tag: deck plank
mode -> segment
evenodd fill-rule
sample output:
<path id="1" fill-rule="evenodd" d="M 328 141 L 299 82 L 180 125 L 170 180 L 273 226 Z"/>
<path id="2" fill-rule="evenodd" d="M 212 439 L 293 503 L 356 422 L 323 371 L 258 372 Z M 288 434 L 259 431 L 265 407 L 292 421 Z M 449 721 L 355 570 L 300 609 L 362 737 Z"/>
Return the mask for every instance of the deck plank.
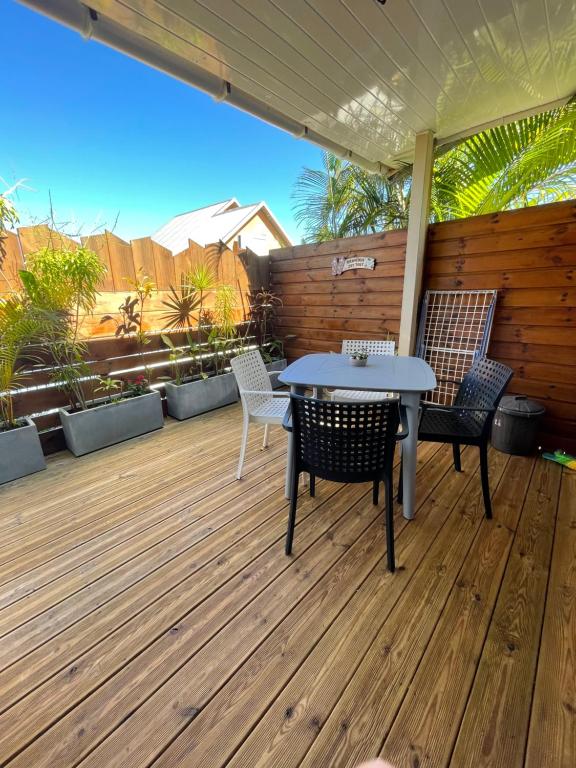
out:
<path id="1" fill-rule="evenodd" d="M 576 472 L 564 468 L 562 475 L 561 489 L 551 570 L 533 703 L 525 764 L 526 768 L 570 768 L 576 765 Z"/>
<path id="2" fill-rule="evenodd" d="M 474 767 L 519 768 L 523 765 L 534 679 L 537 661 L 560 486 L 559 468 L 540 460 L 537 465 L 529 489 L 496 606 L 450 764 L 455 767 L 470 768 Z"/>
<path id="3" fill-rule="evenodd" d="M 478 561 L 494 567 L 493 548 L 499 546 L 503 549 L 510 534 L 506 527 L 497 523 L 487 528 L 484 522 L 484 512 L 478 476 L 465 495 L 461 496 L 442 538 L 435 542 L 425 568 L 420 569 L 376 638 L 348 686 L 313 743 L 301 765 L 308 767 L 322 765 L 354 766 L 378 753 L 400 706 L 463 566 L 473 570 Z M 519 496 L 523 496 L 527 482 L 522 462 L 515 472 L 507 473 L 505 482 L 498 485 L 493 500 L 495 519 L 499 519 L 502 510 L 516 504 Z M 493 454 L 492 469 L 495 479 L 499 476 L 508 459 L 501 454 Z"/>
<path id="4" fill-rule="evenodd" d="M 426 444 L 419 447 L 416 520 L 407 522 L 396 508 L 397 573 L 387 574 L 381 510 L 371 507 L 369 488 L 319 482 L 315 500 L 302 491 L 293 558 L 282 554 L 288 508 L 282 492 L 286 434 L 274 429 L 269 450 L 260 451 L 258 429 L 251 435 L 245 476 L 240 484 L 233 478 L 242 427 L 238 405 L 183 423 L 168 422 L 164 430 L 76 460 L 66 453 L 50 457 L 47 471 L 0 487 L 0 764 L 9 768 L 93 768 L 246 767 L 351 766 L 381 750 L 402 766 L 445 767 L 456 744 L 452 765 L 522 765 L 528 735 L 527 768 L 576 764 L 574 671 L 576 523 L 574 475 L 543 462 L 490 453 L 496 520 L 483 521 L 476 451 L 463 450 L 463 475 L 452 471 L 450 448 Z M 504 713 L 491 731 L 489 702 L 499 682 L 504 684 L 499 713 L 515 712 L 515 740 L 505 727 L 512 717 Z M 505 756 L 498 762 L 473 726 L 477 722 L 494 736 L 494 750 Z M 504 659 L 498 648 L 514 634 L 515 652 Z M 559 498 L 557 532 L 551 546 L 557 494 Z M 523 497 L 534 469 L 524 508 Z M 546 569 L 552 560 L 547 591 Z"/>

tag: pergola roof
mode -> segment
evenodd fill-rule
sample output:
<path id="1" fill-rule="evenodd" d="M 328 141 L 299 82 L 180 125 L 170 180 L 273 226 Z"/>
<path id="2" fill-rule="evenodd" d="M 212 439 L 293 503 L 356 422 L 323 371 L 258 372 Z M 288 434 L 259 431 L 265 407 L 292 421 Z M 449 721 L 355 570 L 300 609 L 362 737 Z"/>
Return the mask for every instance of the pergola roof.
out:
<path id="1" fill-rule="evenodd" d="M 308 139 L 373 170 L 411 160 L 416 134 L 430 129 L 441 143 L 474 133 L 491 124 L 508 121 L 559 104 L 576 92 L 576 0 L 386 0 L 180 0 L 90 0 L 90 9 L 77 0 L 25 0 L 29 4 L 75 28 L 87 36 L 98 39 L 297 135 Z"/>

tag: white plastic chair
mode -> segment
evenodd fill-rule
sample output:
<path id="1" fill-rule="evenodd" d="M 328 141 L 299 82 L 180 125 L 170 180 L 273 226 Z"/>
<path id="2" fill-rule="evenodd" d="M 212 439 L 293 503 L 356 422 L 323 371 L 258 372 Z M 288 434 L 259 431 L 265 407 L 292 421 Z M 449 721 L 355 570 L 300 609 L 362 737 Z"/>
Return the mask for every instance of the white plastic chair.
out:
<path id="1" fill-rule="evenodd" d="M 250 422 L 264 424 L 263 448 L 267 448 L 269 424 L 282 424 L 287 409 L 289 405 L 289 393 L 276 391 L 272 389 L 270 376 L 259 351 L 255 350 L 239 355 L 231 360 L 231 365 L 239 390 L 243 411 L 243 428 L 240 455 L 236 478 L 241 479 Z"/>
<path id="2" fill-rule="evenodd" d="M 343 340 L 341 350 L 342 354 L 349 355 L 353 354 L 354 352 L 365 351 L 370 355 L 395 355 L 395 340 Z M 344 402 L 365 401 L 375 401 L 387 398 L 394 397 L 394 393 L 371 391 L 352 390 L 336 389 L 331 394 L 331 400 Z"/>

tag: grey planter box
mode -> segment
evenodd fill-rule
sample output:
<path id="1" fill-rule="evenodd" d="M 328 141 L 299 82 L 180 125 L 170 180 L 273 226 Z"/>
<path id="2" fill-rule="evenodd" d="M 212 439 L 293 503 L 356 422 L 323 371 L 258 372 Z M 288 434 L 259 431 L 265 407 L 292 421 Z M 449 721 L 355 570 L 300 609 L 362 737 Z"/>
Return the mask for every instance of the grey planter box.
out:
<path id="1" fill-rule="evenodd" d="M 18 428 L 0 432 L 0 484 L 46 469 L 46 464 L 36 426 L 32 420 L 27 417 L 23 419 L 27 425 Z"/>
<path id="2" fill-rule="evenodd" d="M 278 381 L 278 374 L 282 371 L 287 367 L 287 363 L 286 359 L 282 359 L 266 364 L 266 368 L 268 372 L 275 373 L 275 376 L 271 376 L 271 380 L 272 388 L 276 389 L 280 388 L 285 385 Z"/>
<path id="3" fill-rule="evenodd" d="M 177 385 L 168 381 L 165 386 L 168 410 L 169 414 L 179 420 L 184 420 L 238 401 L 238 392 L 235 378 L 233 373 L 226 373 L 221 375 Z"/>
<path id="4" fill-rule="evenodd" d="M 160 392 L 154 391 L 147 394 L 94 407 L 87 410 L 71 413 L 61 408 L 59 412 L 67 446 L 75 456 L 80 456 L 163 427 L 164 423 Z"/>

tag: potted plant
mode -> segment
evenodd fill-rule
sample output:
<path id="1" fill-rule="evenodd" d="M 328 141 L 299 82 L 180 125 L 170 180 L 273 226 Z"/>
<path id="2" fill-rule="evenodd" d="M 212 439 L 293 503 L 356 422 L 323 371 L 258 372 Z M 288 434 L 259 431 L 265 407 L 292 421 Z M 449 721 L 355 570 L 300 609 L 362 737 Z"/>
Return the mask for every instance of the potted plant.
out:
<path id="1" fill-rule="evenodd" d="M 350 357 L 350 361 L 351 365 L 358 367 L 365 367 L 367 363 L 368 359 L 368 353 L 366 349 L 362 349 L 351 353 Z"/>
<path id="2" fill-rule="evenodd" d="M 52 318 L 52 322 L 46 324 L 43 337 L 44 345 L 50 357 L 51 379 L 68 397 L 70 407 L 58 409 L 67 445 L 74 455 L 79 456 L 162 427 L 163 417 L 160 393 L 151 390 L 145 377 L 113 391 L 113 385 L 109 383 L 104 397 L 93 397 L 104 386 L 86 363 L 88 351 L 87 345 L 79 339 L 79 319 L 83 313 L 92 313 L 96 302 L 97 288 L 105 273 L 105 269 L 95 253 L 82 246 L 76 249 L 48 247 L 30 255 L 27 260 L 27 269 L 20 274 L 33 305 Z M 146 280 L 136 288 L 139 303 L 150 295 L 151 289 Z M 140 317 L 136 319 L 134 333 L 141 347 L 145 341 Z M 128 302 L 124 315 L 130 329 L 135 316 L 135 307 Z"/>
<path id="3" fill-rule="evenodd" d="M 205 342 L 203 342 L 206 326 L 206 317 L 202 298 L 198 304 L 200 311 L 198 317 L 198 343 L 194 342 L 188 333 L 188 348 L 177 347 L 167 335 L 163 335 L 163 341 L 170 350 L 171 378 L 165 385 L 168 413 L 178 420 L 183 420 L 238 401 L 238 393 L 234 376 L 229 370 L 229 355 L 234 351 L 237 341 L 234 319 L 234 303 L 235 291 L 229 286 L 221 286 L 216 289 L 216 296 L 213 322 Z"/>
<path id="4" fill-rule="evenodd" d="M 278 338 L 275 333 L 278 307 L 282 306 L 282 300 L 271 291 L 262 287 L 260 290 L 250 296 L 249 327 L 254 326 L 260 351 L 268 371 L 277 373 L 271 379 L 274 389 L 283 385 L 277 381 L 277 374 L 286 368 L 287 362 L 285 358 L 283 341 Z"/>
<path id="5" fill-rule="evenodd" d="M 25 363 L 30 363 L 35 359 L 31 352 L 31 346 L 38 337 L 41 326 L 41 319 L 35 314 L 24 296 L 14 294 L 8 298 L 0 300 L 0 484 L 45 469 L 46 465 L 36 425 L 29 417 L 19 417 L 15 416 L 14 397 L 15 391 L 26 377 Z"/>
<path id="6" fill-rule="evenodd" d="M 75 456 L 80 456 L 163 427 L 164 423 L 160 392 L 150 389 L 146 377 L 142 373 L 133 380 L 126 382 L 118 380 L 100 378 L 94 392 L 104 392 L 104 397 L 89 403 L 88 407 L 71 411 L 63 409 L 59 411 L 67 446 Z"/>

